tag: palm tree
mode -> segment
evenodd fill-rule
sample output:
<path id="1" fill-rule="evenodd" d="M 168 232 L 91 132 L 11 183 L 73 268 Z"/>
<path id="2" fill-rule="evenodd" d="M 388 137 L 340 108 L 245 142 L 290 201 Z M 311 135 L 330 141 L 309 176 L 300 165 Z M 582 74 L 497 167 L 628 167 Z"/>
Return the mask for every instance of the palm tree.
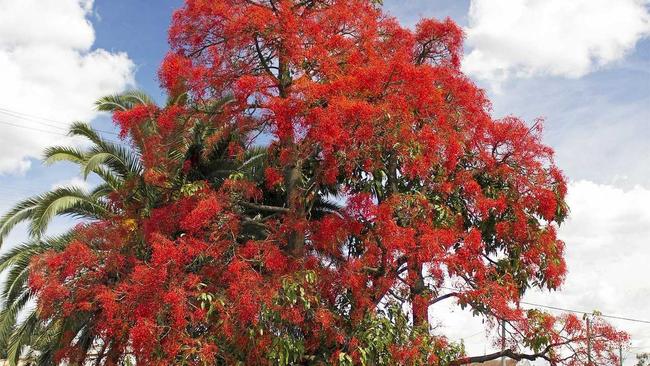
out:
<path id="1" fill-rule="evenodd" d="M 141 180 L 143 170 L 138 149 L 131 149 L 104 139 L 87 124 L 78 122 L 70 126 L 69 135 L 86 139 L 90 142 L 90 147 L 83 150 L 67 146 L 57 146 L 46 149 L 43 160 L 47 164 L 65 161 L 79 165 L 84 178 L 94 173 L 102 181 L 89 192 L 80 187 L 72 186 L 59 187 L 45 193 L 21 201 L 0 219 L 0 246 L 15 226 L 23 222 L 28 223 L 29 240 L 11 249 L 0 257 L 0 273 L 6 273 L 7 277 L 0 289 L 0 297 L 3 306 L 0 312 L 0 342 L 11 364 L 16 364 L 25 346 L 30 346 L 30 351 L 37 351 L 38 364 L 51 364 L 59 340 L 64 330 L 73 330 L 80 341 L 87 342 L 87 350 L 93 345 L 89 336 L 90 328 L 83 320 L 65 319 L 46 322 L 40 321 L 36 310 L 31 305 L 36 296 L 27 283 L 32 258 L 49 250 L 62 251 L 75 237 L 74 230 L 55 237 L 44 237 L 48 226 L 55 217 L 68 216 L 84 221 L 92 221 L 106 219 L 119 214 L 118 209 L 108 203 L 107 196 L 121 189 L 125 182 L 135 179 Z M 140 92 L 128 92 L 124 94 L 102 98 L 96 103 L 100 111 L 111 111 L 130 108 L 140 103 L 153 104 L 152 100 Z M 133 193 L 135 200 L 141 200 L 146 193 L 146 185 L 139 185 Z M 25 320 L 18 321 L 23 315 Z"/>
<path id="2" fill-rule="evenodd" d="M 40 195 L 26 199 L 20 202 L 0 219 L 0 245 L 15 226 L 22 222 L 27 222 L 30 236 L 38 238 L 43 235 L 53 218 L 57 216 L 70 216 L 82 219 L 95 220 L 107 217 L 110 213 L 115 213 L 105 200 L 106 195 L 119 189 L 127 179 L 141 175 L 142 168 L 137 158 L 125 148 L 116 144 L 108 142 L 100 137 L 89 125 L 81 123 L 74 123 L 70 130 L 70 135 L 85 137 L 94 144 L 87 152 L 65 146 L 60 146 L 48 148 L 45 153 L 45 163 L 50 164 L 61 161 L 67 161 L 80 165 L 85 178 L 92 172 L 102 179 L 102 183 L 88 193 L 82 188 L 75 186 L 60 187 Z"/>
<path id="3" fill-rule="evenodd" d="M 6 273 L 7 277 L 0 290 L 3 308 L 0 312 L 0 343 L 6 347 L 7 356 L 12 364 L 17 362 L 25 345 L 29 345 L 39 351 L 39 364 L 48 364 L 53 354 L 55 344 L 63 329 L 75 328 L 69 321 L 44 323 L 39 321 L 37 311 L 29 306 L 36 296 L 27 284 L 31 258 L 49 250 L 62 250 L 74 237 L 74 230 L 55 237 L 44 237 L 48 226 L 55 217 L 67 216 L 86 221 L 101 220 L 118 214 L 115 207 L 109 204 L 106 198 L 109 193 L 119 190 L 125 181 L 141 176 L 142 169 L 138 156 L 122 146 L 109 142 L 101 138 L 88 124 L 74 123 L 70 130 L 70 135 L 84 137 L 92 143 L 91 147 L 84 151 L 69 147 L 61 146 L 48 148 L 45 153 L 45 163 L 52 163 L 62 161 L 68 161 L 79 165 L 86 178 L 92 172 L 101 178 L 102 182 L 89 192 L 80 187 L 72 186 L 60 187 L 20 202 L 0 219 L 0 244 L 17 224 L 27 222 L 30 240 L 11 249 L 0 257 L 0 272 Z M 18 317 L 26 314 L 26 318 L 19 324 Z M 82 324 L 78 324 L 76 328 L 84 329 Z"/>
<path id="4" fill-rule="evenodd" d="M 87 351 L 96 346 L 91 335 L 92 319 L 59 319 L 41 322 L 37 310 L 30 306 L 36 298 L 27 283 L 32 258 L 49 250 L 62 251 L 75 237 L 75 230 L 53 237 L 44 236 L 48 226 L 55 217 L 69 216 L 86 222 L 103 220 L 121 215 L 120 209 L 110 204 L 107 198 L 110 194 L 120 191 L 126 182 L 137 182 L 134 189 L 130 190 L 129 200 L 149 209 L 157 206 L 160 196 L 157 188 L 147 185 L 143 178 L 143 165 L 141 159 L 141 142 L 134 141 L 131 149 L 103 138 L 86 123 L 73 123 L 68 135 L 87 139 L 91 145 L 84 150 L 67 146 L 57 146 L 46 149 L 43 160 L 47 164 L 65 161 L 78 165 L 85 179 L 93 174 L 100 178 L 100 182 L 91 192 L 75 186 L 59 187 L 45 193 L 21 201 L 0 219 L 0 247 L 9 233 L 20 223 L 28 223 L 29 240 L 12 248 L 0 257 L 0 273 L 7 273 L 7 278 L 0 288 L 0 299 L 3 305 L 0 314 L 0 342 L 11 365 L 17 364 L 25 347 L 40 366 L 52 364 L 54 354 L 64 331 L 72 331 L 78 341 L 83 343 Z M 190 174 L 177 177 L 173 183 L 177 189 L 192 180 L 206 180 L 218 185 L 226 178 L 234 174 L 240 174 L 254 181 L 263 181 L 265 148 L 253 148 L 246 151 L 243 162 L 225 158 L 228 140 L 213 147 L 208 160 L 199 162 Z M 182 162 L 194 155 L 198 156 L 207 148 L 205 142 L 216 131 L 197 120 L 187 136 L 180 136 L 168 153 L 171 157 Z M 104 97 L 97 102 L 97 107 L 100 111 L 111 112 L 130 109 L 139 104 L 154 104 L 151 99 L 141 92 L 133 91 L 119 95 Z M 210 113 L 216 113 L 229 99 L 227 98 L 208 107 Z"/>

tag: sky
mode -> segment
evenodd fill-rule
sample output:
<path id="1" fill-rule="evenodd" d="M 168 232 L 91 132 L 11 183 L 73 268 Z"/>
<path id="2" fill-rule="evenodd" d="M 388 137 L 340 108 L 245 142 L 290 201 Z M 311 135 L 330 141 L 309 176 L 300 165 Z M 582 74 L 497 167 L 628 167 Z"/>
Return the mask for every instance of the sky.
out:
<path id="1" fill-rule="evenodd" d="M 404 24 L 413 27 L 421 17 L 452 18 L 464 28 L 466 36 L 463 70 L 487 91 L 493 103 L 494 118 L 513 115 L 532 121 L 539 116 L 545 119 L 544 141 L 556 150 L 556 161 L 570 180 L 568 200 L 572 215 L 560 229 L 560 237 L 566 242 L 569 273 L 561 292 L 527 294 L 527 301 L 545 305 L 650 320 L 650 284 L 645 266 L 650 262 L 650 1 L 638 0 L 384 0 L 384 7 Z M 110 119 L 94 110 L 93 102 L 101 96 L 135 88 L 142 89 L 158 100 L 163 100 L 156 76 L 157 68 L 167 49 L 166 31 L 172 11 L 183 2 L 178 0 L 0 0 L 0 210 L 5 210 L 20 199 L 65 183 L 86 184 L 71 166 L 44 167 L 39 159 L 42 149 L 53 144 L 76 143 L 64 136 L 67 124 L 77 120 L 89 121 L 115 139 Z M 443 304 L 431 309 L 430 316 L 454 339 L 464 339 L 471 355 L 490 351 L 479 320 Z M 616 325 L 631 332 L 633 348 L 626 355 L 626 364 L 632 364 L 633 352 L 650 351 L 650 324 L 614 321 Z M 8 239 L 9 246 L 25 238 L 20 229 Z M 54 232 L 70 223 L 62 219 L 54 225 Z"/>

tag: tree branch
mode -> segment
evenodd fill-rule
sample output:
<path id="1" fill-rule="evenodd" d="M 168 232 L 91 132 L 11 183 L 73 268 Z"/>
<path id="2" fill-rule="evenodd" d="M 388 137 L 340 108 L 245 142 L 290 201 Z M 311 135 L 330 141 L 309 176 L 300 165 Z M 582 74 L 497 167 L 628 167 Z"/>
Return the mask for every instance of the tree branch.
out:
<path id="1" fill-rule="evenodd" d="M 271 69 L 266 58 L 263 54 L 260 46 L 259 41 L 257 34 L 256 33 L 253 37 L 254 39 L 255 49 L 259 60 L 262 66 L 268 75 L 272 77 L 274 80 L 278 81 L 278 79 Z"/>
<path id="2" fill-rule="evenodd" d="M 458 297 L 460 294 L 456 292 L 452 292 L 438 297 L 431 300 L 430 299 L 429 305 L 432 305 L 440 301 L 453 297 Z"/>
<path id="3" fill-rule="evenodd" d="M 550 363 L 554 361 L 548 355 L 554 347 L 566 346 L 573 342 L 581 340 L 578 338 L 572 338 L 570 339 L 566 339 L 562 342 L 547 345 L 542 351 L 530 354 L 520 353 L 514 352 L 513 350 L 509 349 L 482 356 L 465 357 L 453 361 L 448 365 L 453 366 L 457 366 L 475 363 L 481 363 L 497 359 L 503 357 L 505 357 L 519 361 L 524 360 L 534 361 L 541 358 L 549 362 Z"/>
<path id="4" fill-rule="evenodd" d="M 262 211 L 275 212 L 285 213 L 289 213 L 291 212 L 289 208 L 284 207 L 272 206 L 264 205 L 260 205 L 248 202 L 241 202 L 240 205 L 245 207 L 248 208 Z"/>
<path id="5" fill-rule="evenodd" d="M 449 365 L 452 366 L 457 366 L 470 364 L 475 363 L 481 363 L 497 359 L 503 357 L 511 358 L 518 361 L 525 360 L 533 361 L 539 358 L 543 359 L 547 361 L 551 362 L 551 359 L 546 355 L 550 350 L 551 346 L 547 346 L 543 351 L 537 353 L 531 354 L 517 353 L 510 349 L 508 349 L 490 354 L 481 356 L 466 357 L 452 361 Z"/>

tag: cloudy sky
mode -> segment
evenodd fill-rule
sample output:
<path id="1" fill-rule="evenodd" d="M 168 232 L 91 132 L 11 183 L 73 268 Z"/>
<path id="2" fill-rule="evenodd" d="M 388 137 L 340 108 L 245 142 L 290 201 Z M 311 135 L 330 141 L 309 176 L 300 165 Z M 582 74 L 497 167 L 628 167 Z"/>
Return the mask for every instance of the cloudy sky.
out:
<path id="1" fill-rule="evenodd" d="M 638 0 L 385 0 L 386 9 L 410 27 L 422 17 L 452 18 L 465 28 L 467 39 L 463 69 L 491 94 L 495 117 L 511 114 L 530 120 L 539 116 L 546 119 L 545 141 L 555 149 L 557 162 L 571 181 L 569 196 L 572 216 L 559 232 L 567 244 L 569 275 L 561 293 L 528 295 L 528 302 L 650 320 L 650 284 L 647 267 L 650 258 L 650 1 Z M 113 130 L 109 120 L 93 111 L 92 102 L 100 96 L 138 87 L 161 99 L 155 76 L 157 66 L 166 50 L 166 30 L 171 12 L 181 0 L 0 0 L 0 209 L 4 210 L 21 198 L 66 182 L 79 182 L 77 172 L 70 167 L 44 168 L 38 159 L 43 147 L 65 141 L 66 125 L 75 120 L 86 120 L 102 130 Z M 463 338 L 472 354 L 490 351 L 477 321 L 439 305 L 431 313 L 453 337 Z M 650 351 L 650 324 L 618 321 L 617 325 L 632 332 L 632 351 Z M 20 241 L 22 234 L 17 232 L 8 242 Z M 626 355 L 631 365 L 632 354 Z"/>

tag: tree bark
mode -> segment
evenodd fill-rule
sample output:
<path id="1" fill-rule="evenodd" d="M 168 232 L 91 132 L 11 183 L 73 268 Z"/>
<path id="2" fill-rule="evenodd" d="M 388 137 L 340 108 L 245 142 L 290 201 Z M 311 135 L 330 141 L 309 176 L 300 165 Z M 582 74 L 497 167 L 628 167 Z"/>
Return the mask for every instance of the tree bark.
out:
<path id="1" fill-rule="evenodd" d="M 293 152 L 293 163 L 289 164 L 285 169 L 284 174 L 286 193 L 286 206 L 289 210 L 288 215 L 289 220 L 295 224 L 304 220 L 306 216 L 304 194 L 302 187 L 302 160 L 298 155 L 293 135 L 280 142 L 283 148 Z M 286 51 L 281 44 L 278 48 L 278 93 L 280 98 L 288 98 L 289 94 L 289 88 L 292 83 L 291 70 L 290 72 L 289 61 L 286 56 Z M 305 234 L 303 229 L 299 228 L 292 228 L 288 234 L 287 245 L 287 250 L 288 254 L 295 258 L 301 258 L 304 256 Z"/>
<path id="2" fill-rule="evenodd" d="M 429 323 L 428 318 L 428 313 L 429 301 L 424 297 L 426 289 L 423 274 L 423 266 L 421 262 L 413 260 L 409 268 L 409 277 L 411 277 L 412 284 L 410 291 L 410 300 L 412 308 L 413 320 L 413 325 L 417 327 L 424 326 L 428 326 Z"/>
<path id="3" fill-rule="evenodd" d="M 289 215 L 291 220 L 296 223 L 305 219 L 303 191 L 300 185 L 302 178 L 302 161 L 299 160 L 292 166 L 287 167 L 285 174 L 286 196 L 286 202 L 289 209 Z M 297 228 L 292 228 L 289 234 L 287 250 L 289 254 L 295 258 L 300 258 L 304 256 L 305 235 L 304 230 Z"/>

